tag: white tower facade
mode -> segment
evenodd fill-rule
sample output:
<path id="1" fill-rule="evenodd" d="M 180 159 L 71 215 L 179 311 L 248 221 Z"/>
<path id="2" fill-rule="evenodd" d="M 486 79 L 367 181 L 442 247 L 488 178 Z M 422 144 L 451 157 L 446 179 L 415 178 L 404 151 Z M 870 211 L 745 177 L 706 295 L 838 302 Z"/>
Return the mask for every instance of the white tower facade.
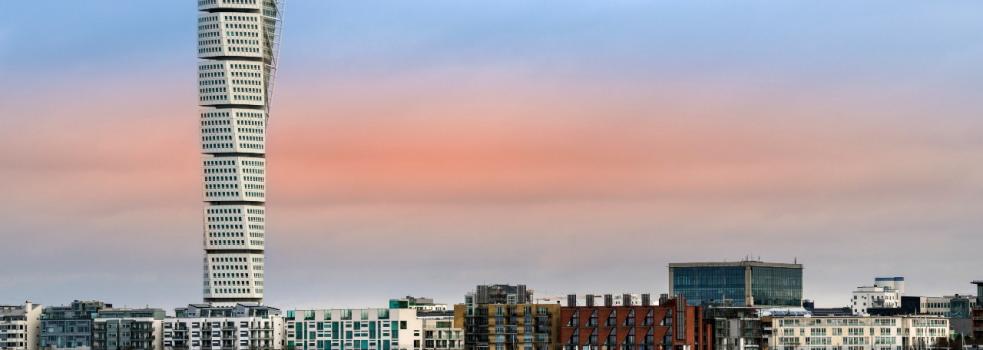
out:
<path id="1" fill-rule="evenodd" d="M 270 88 L 275 68 L 281 5 L 281 0 L 198 0 L 198 77 L 201 135 L 203 159 L 204 217 L 204 302 L 212 303 L 262 302 L 265 258 L 266 134 L 269 112 Z"/>

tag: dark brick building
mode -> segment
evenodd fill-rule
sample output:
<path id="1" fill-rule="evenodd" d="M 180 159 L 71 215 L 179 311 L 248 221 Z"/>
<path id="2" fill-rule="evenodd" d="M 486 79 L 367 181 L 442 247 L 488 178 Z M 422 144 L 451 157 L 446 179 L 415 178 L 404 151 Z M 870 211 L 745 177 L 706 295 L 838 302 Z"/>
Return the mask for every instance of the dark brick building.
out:
<path id="1" fill-rule="evenodd" d="M 711 337 L 709 324 L 704 322 L 701 307 L 689 306 L 682 298 L 670 299 L 663 297 L 658 306 L 650 302 L 648 295 L 644 295 L 640 304 L 631 302 L 630 297 L 625 295 L 621 306 L 614 306 L 609 296 L 605 296 L 603 305 L 593 305 L 593 298 L 588 297 L 585 305 L 577 305 L 576 296 L 570 296 L 566 306 L 560 308 L 560 329 L 559 342 L 564 350 L 660 350 L 669 349 L 692 350 L 710 350 Z"/>

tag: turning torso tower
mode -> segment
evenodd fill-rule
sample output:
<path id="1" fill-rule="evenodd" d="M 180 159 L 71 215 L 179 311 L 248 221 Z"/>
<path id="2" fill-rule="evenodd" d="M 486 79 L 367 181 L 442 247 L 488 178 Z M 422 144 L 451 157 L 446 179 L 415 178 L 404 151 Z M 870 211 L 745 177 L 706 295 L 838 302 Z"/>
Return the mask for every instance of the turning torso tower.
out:
<path id="1" fill-rule="evenodd" d="M 225 304 L 244 302 L 262 302 L 264 291 L 264 273 L 266 169 L 265 148 L 271 84 L 275 69 L 281 0 L 198 0 L 198 79 L 204 184 L 204 274 L 203 293 L 205 302 Z"/>

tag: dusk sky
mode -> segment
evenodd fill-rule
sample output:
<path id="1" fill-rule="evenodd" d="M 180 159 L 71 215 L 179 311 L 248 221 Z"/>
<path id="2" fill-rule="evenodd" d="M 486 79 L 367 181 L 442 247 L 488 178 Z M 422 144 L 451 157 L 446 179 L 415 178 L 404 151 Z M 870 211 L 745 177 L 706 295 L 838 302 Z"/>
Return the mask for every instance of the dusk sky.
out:
<path id="1" fill-rule="evenodd" d="M 456 304 L 478 283 L 526 283 L 540 295 L 595 292 L 667 292 L 667 263 L 745 258 L 805 264 L 805 295 L 821 306 L 844 306 L 855 286 L 872 283 L 874 276 L 906 276 L 908 295 L 972 293 L 971 280 L 983 277 L 983 2 L 977 1 L 437 1 L 343 1 L 287 0 L 268 138 L 266 303 L 280 307 L 383 306 L 388 298 L 413 294 Z M 172 307 L 202 301 L 202 200 L 196 76 L 196 9 L 194 1 L 62 0 L 58 1 L 2 1 L 0 15 L 0 303 L 66 304 L 75 299 L 99 299 L 118 305 Z"/>

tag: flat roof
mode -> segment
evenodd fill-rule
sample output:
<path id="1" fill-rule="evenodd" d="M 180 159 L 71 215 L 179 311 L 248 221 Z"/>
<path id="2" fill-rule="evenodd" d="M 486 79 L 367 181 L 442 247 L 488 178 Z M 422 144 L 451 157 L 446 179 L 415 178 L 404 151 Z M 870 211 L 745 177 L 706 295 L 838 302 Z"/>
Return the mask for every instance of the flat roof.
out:
<path id="1" fill-rule="evenodd" d="M 675 268 L 700 267 L 744 267 L 748 266 L 757 267 L 768 267 L 791 268 L 803 269 L 803 265 L 795 263 L 779 263 L 756 261 L 735 261 L 733 262 L 695 262 L 673 263 L 669 263 L 668 268 Z"/>

